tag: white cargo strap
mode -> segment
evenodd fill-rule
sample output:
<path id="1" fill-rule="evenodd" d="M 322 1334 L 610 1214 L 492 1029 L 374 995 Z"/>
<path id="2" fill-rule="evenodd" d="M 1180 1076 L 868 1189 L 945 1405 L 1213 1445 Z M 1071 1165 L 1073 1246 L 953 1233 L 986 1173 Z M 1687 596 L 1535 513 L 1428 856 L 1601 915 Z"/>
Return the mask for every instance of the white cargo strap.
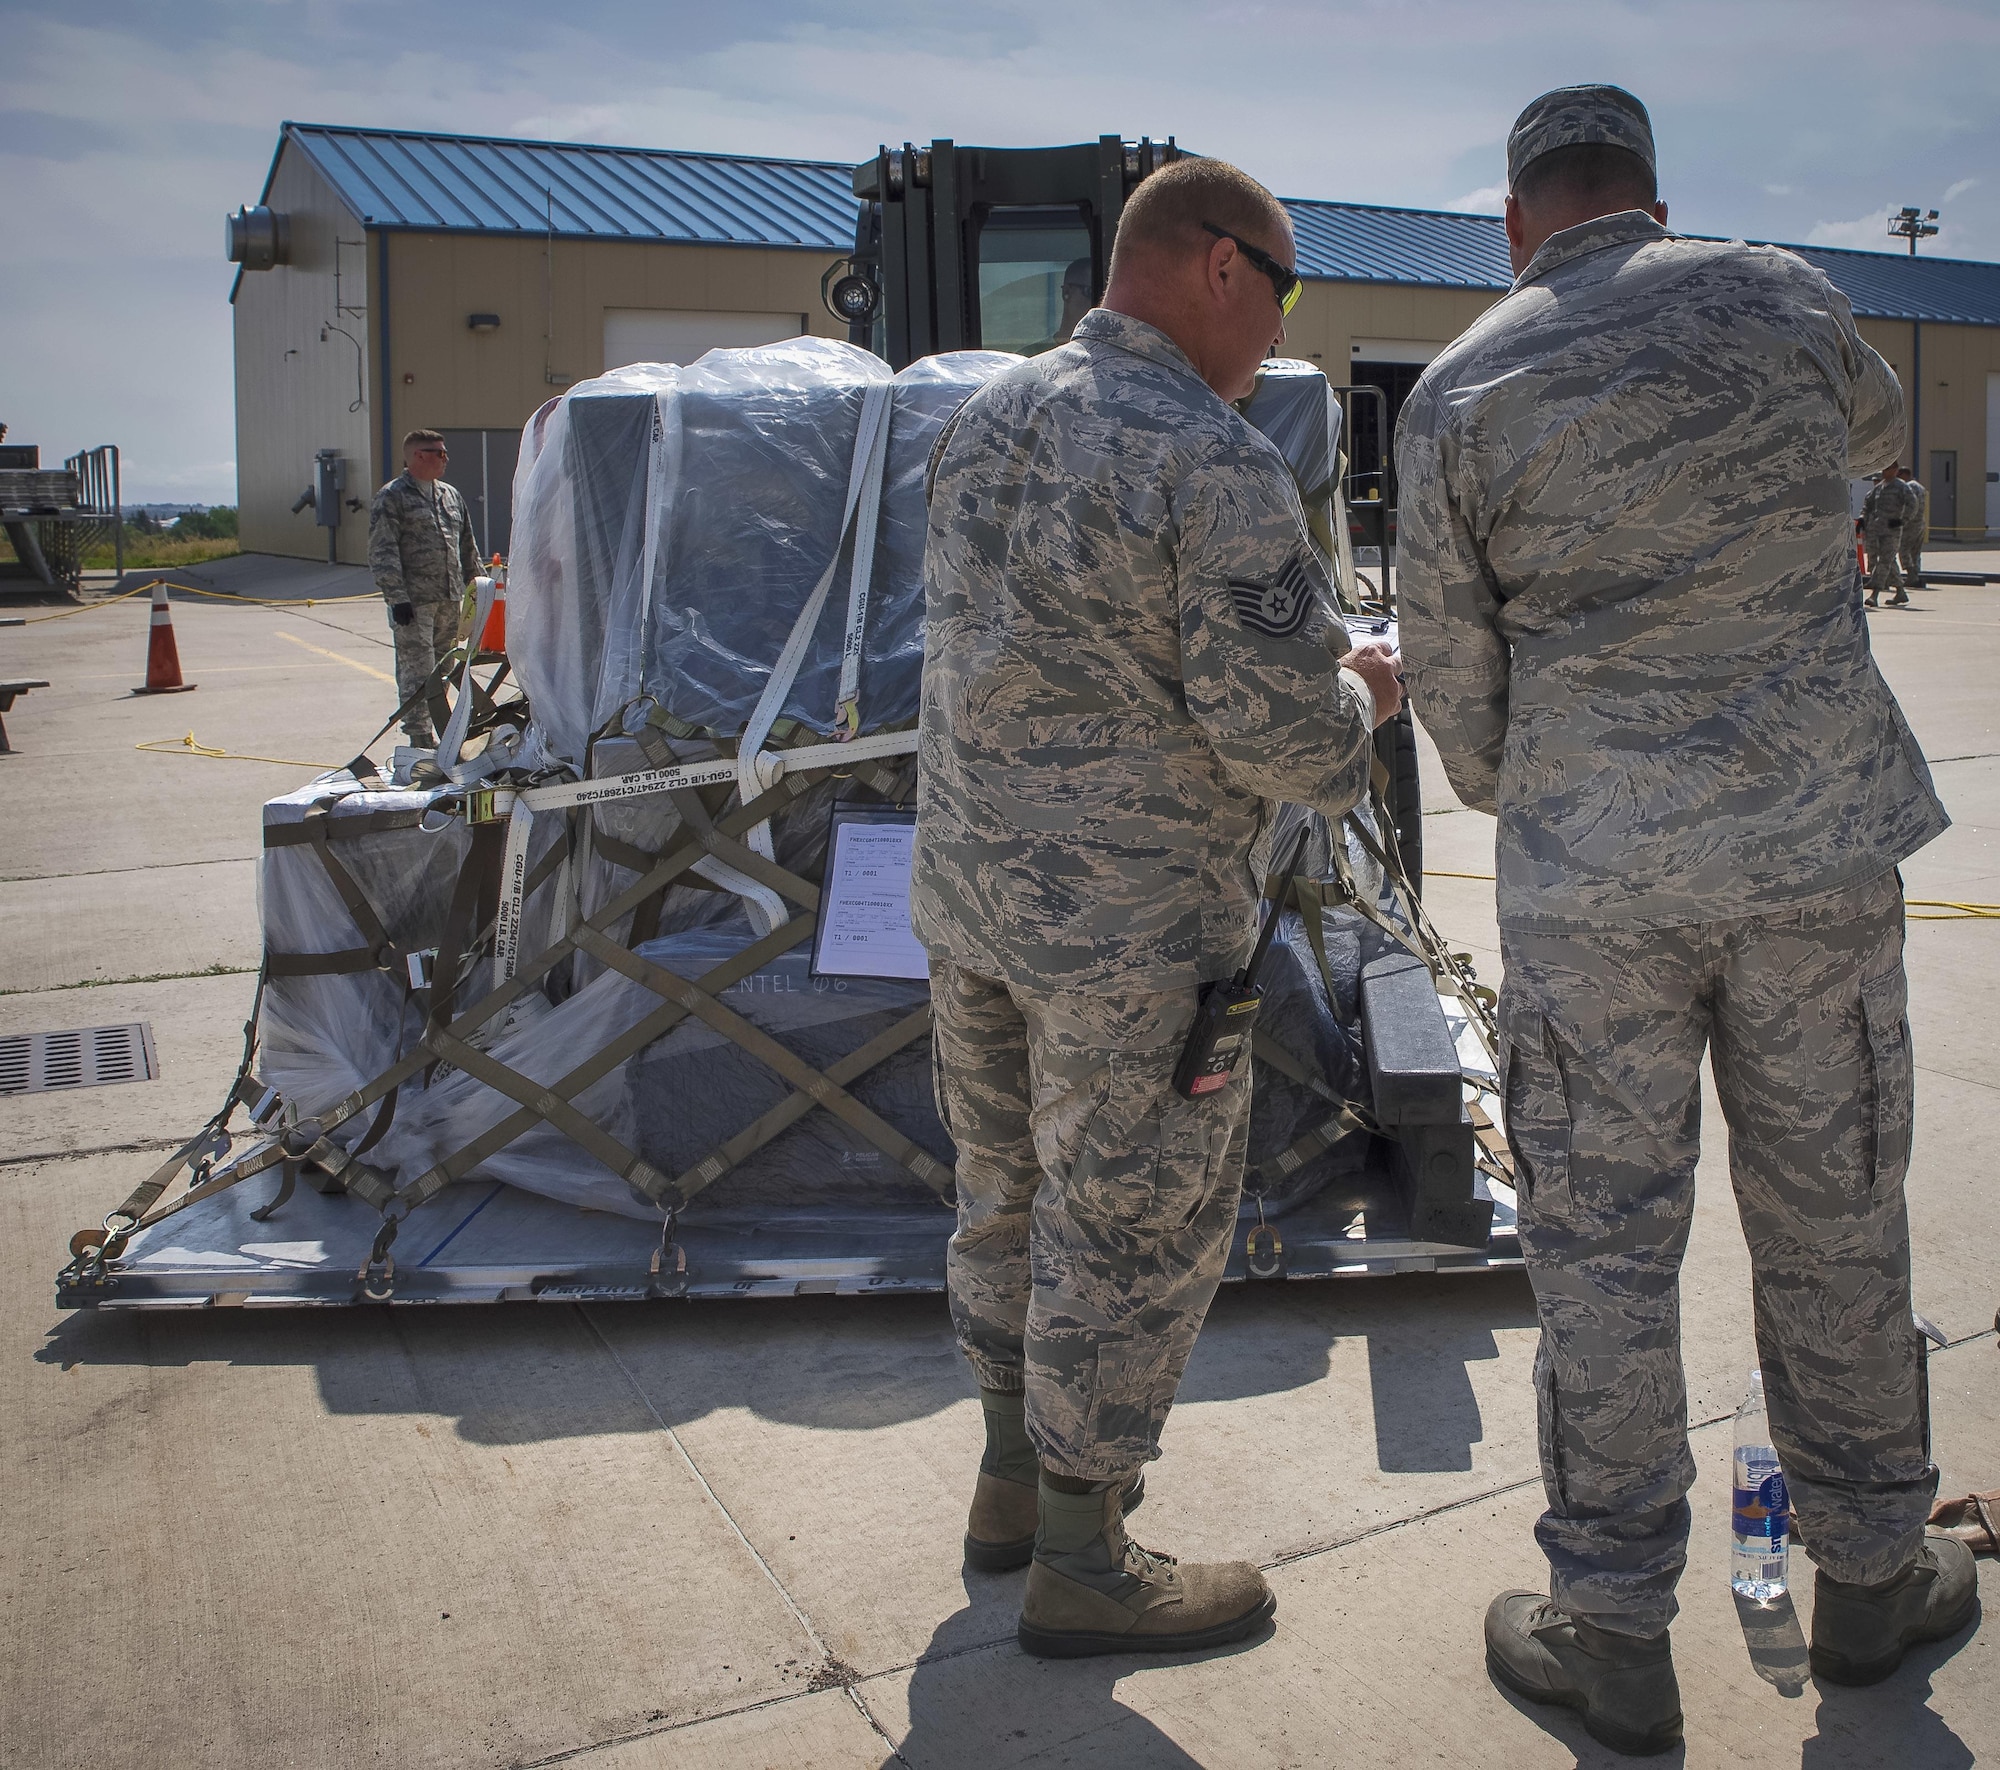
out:
<path id="1" fill-rule="evenodd" d="M 884 381 L 866 388 L 859 421 L 843 520 L 829 564 L 800 613 L 740 740 L 736 774 L 742 801 L 747 804 L 764 789 L 759 777 L 760 754 L 791 690 L 835 575 L 844 543 L 860 512 L 861 527 L 855 531 L 853 578 L 859 582 L 871 570 L 889 428 L 892 386 Z M 767 821 L 747 833 L 746 844 L 769 860 L 776 858 Z"/>
<path id="2" fill-rule="evenodd" d="M 514 799 L 502 872 L 495 948 L 502 981 L 514 975 L 532 817 L 535 813 L 665 794 L 679 789 L 738 780 L 738 760 L 719 758 L 603 779 L 569 782 L 521 790 Z M 751 790 L 752 799 L 788 772 L 846 765 L 890 756 L 911 754 L 918 748 L 919 734 L 914 730 L 880 733 L 846 743 L 825 742 L 767 753 L 758 760 L 758 785 Z M 759 904 L 767 894 L 780 908 L 773 927 L 788 919 L 776 894 L 709 856 L 698 868 L 713 881 Z M 730 873 L 729 881 L 708 870 L 711 864 Z"/>
<path id="3" fill-rule="evenodd" d="M 741 897 L 754 934 L 760 939 L 790 920 L 783 901 L 775 891 L 742 873 L 717 857 L 711 855 L 696 863 L 691 870 Z"/>
<path id="4" fill-rule="evenodd" d="M 514 797 L 503 855 L 495 925 L 495 956 L 498 981 L 504 982 L 513 978 L 518 959 L 530 837 L 534 814 L 523 793 Z"/>
<path id="5" fill-rule="evenodd" d="M 856 524 L 847 618 L 843 640 L 842 667 L 836 702 L 836 735 L 844 741 L 855 739 L 860 729 L 859 682 L 889 435 L 893 413 L 890 409 L 881 419 L 879 436 L 871 442 Z"/>
<path id="6" fill-rule="evenodd" d="M 453 779 L 473 708 L 471 665 L 487 626 L 497 595 L 495 580 L 482 574 L 474 579 L 476 602 L 473 622 L 464 640 L 466 656 L 459 695 L 436 756 L 436 765 L 447 778 Z"/>

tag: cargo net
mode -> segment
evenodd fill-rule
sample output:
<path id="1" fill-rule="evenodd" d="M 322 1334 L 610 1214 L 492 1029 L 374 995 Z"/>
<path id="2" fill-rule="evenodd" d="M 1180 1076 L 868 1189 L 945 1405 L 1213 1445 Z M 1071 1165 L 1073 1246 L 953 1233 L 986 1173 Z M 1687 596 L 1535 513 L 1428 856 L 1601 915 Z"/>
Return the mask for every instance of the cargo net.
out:
<path id="1" fill-rule="evenodd" d="M 911 806 L 921 663 L 923 471 L 945 420 L 974 386 L 1012 359 L 984 352 L 928 359 L 899 375 L 847 345 L 803 341 L 611 375 L 551 403 L 529 424 L 517 486 L 507 658 L 460 646 L 427 685 L 441 748 L 387 779 L 363 756 L 264 809 L 264 958 L 238 1076 L 220 1110 L 96 1228 L 77 1234 L 59 1289 L 77 1302 L 108 1286 L 133 1235 L 230 1186 L 272 1175 L 260 1221 L 280 1210 L 300 1178 L 381 1211 L 382 1227 L 356 1281 L 362 1296 L 393 1296 L 397 1225 L 455 1183 L 476 1177 L 661 1225 L 647 1286 L 676 1295 L 688 1276 L 676 1224 L 930 1212 L 948 1229 L 954 1153 L 931 1092 L 929 988 L 921 981 L 822 976 L 811 965 L 835 808 Z M 1361 967 L 1388 942 L 1414 951 L 1461 1006 L 1492 1070 L 1491 999 L 1437 937 L 1400 865 L 1380 801 L 1335 827 L 1294 807 L 1279 814 L 1274 842 L 1311 817 L 1307 865 L 1281 902 L 1259 1033 L 1245 1213 L 1263 1227 L 1367 1161 L 1368 1079 L 1357 1026 Z M 1475 1098 L 1482 1167 L 1506 1181 L 1504 1142 Z M 470 633 L 485 634 L 493 590 L 483 581 Z"/>

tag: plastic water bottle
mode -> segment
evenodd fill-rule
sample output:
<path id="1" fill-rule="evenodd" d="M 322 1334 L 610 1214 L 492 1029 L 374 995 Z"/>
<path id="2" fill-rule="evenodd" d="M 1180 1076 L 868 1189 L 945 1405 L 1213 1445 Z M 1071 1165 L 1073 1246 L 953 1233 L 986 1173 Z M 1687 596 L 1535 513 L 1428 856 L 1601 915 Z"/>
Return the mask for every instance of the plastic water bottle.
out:
<path id="1" fill-rule="evenodd" d="M 1733 1468 L 1733 1543 L 1731 1584 L 1735 1594 L 1763 1603 L 1786 1593 L 1790 1506 L 1785 1478 L 1770 1437 L 1761 1370 L 1752 1371 L 1749 1390 L 1735 1417 Z"/>

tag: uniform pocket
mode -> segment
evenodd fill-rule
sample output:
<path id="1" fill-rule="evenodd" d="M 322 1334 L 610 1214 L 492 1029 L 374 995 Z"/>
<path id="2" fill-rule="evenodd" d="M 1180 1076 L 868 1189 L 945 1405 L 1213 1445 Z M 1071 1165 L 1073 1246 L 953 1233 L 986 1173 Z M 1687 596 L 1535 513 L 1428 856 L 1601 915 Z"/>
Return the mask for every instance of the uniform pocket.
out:
<path id="1" fill-rule="evenodd" d="M 1562 1049 L 1548 1020 L 1538 1012 L 1517 1008 L 1507 1016 L 1503 1031 L 1506 1070 L 1504 1080 L 1505 1127 L 1514 1156 L 1521 1209 L 1563 1209 L 1569 1196 L 1569 1172 L 1572 1138 L 1572 1105 Z"/>
<path id="2" fill-rule="evenodd" d="M 1233 1123 L 1232 1105 L 1241 1082 L 1199 1100 L 1183 1100 L 1170 1086 L 1178 1049 L 1169 1052 L 1111 1053 L 1105 1072 L 1104 1091 L 1085 1128 L 1067 1186 L 1072 1212 L 1092 1223 L 1139 1236 L 1162 1236 L 1184 1227 L 1206 1202 Z"/>
<path id="3" fill-rule="evenodd" d="M 1544 1331 L 1535 1359 L 1534 1378 L 1537 1394 L 1537 1427 L 1539 1459 L 1549 1506 L 1558 1517 L 1568 1517 L 1568 1498 L 1563 1455 L 1560 1392 L 1555 1362 Z"/>
<path id="4" fill-rule="evenodd" d="M 1914 1108 L 1913 1055 L 1907 1013 L 1907 982 L 1901 968 L 1862 982 L 1862 1012 L 1873 1082 L 1872 1191 L 1878 1200 L 1903 1184 L 1908 1168 L 1912 1145 Z"/>

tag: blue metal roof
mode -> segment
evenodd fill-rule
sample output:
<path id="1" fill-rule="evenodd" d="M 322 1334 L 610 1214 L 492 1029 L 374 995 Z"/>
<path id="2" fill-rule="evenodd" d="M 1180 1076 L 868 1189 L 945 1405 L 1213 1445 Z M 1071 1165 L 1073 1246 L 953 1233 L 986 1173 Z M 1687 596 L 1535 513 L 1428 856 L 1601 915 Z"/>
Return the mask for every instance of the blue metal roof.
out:
<path id="1" fill-rule="evenodd" d="M 286 123 L 284 132 L 334 186 L 346 206 L 366 225 L 401 229 L 556 235 L 833 250 L 852 245 L 855 210 L 850 165 Z"/>
<path id="2" fill-rule="evenodd" d="M 1874 318 L 1991 326 L 2000 326 L 2000 264 L 1909 255 L 1892 251 L 1875 252 L 1805 245 L 1786 247 L 1820 269 L 1848 298 L 1857 314 Z"/>
<path id="3" fill-rule="evenodd" d="M 1293 221 L 1300 271 L 1307 278 L 1505 290 L 1513 282 L 1503 224 L 1496 217 L 1287 198 L 1284 203 Z"/>
<path id="4" fill-rule="evenodd" d="M 855 210 L 850 164 L 287 123 L 283 135 L 310 158 L 361 222 L 379 228 L 486 233 L 556 233 L 562 236 L 793 248 L 832 252 L 851 248 Z M 1289 198 L 1302 272 L 1309 279 L 1504 291 L 1512 282 L 1503 225 L 1499 217 Z M 1812 246 L 1789 246 L 1828 275 L 1862 317 L 2000 326 L 2000 264 Z"/>

